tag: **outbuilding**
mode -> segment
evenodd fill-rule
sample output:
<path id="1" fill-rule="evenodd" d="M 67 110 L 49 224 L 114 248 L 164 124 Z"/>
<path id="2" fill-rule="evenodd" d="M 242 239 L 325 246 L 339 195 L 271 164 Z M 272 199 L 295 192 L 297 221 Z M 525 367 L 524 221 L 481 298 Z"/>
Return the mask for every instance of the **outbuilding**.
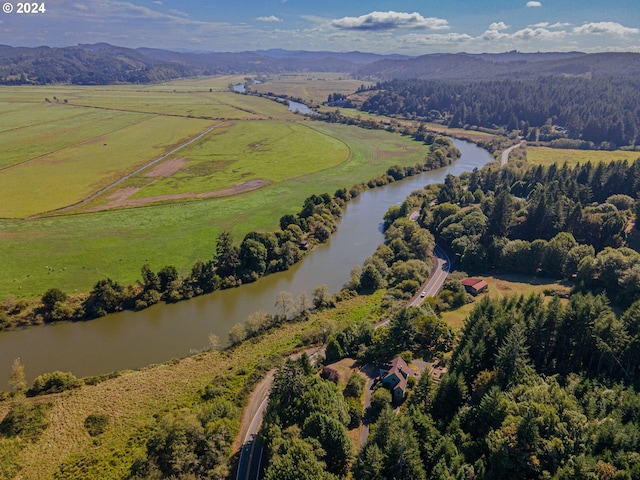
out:
<path id="1" fill-rule="evenodd" d="M 488 283 L 482 279 L 474 278 L 466 278 L 459 283 L 464 287 L 466 292 L 474 296 L 478 295 L 480 293 L 484 292 L 488 290 Z"/>

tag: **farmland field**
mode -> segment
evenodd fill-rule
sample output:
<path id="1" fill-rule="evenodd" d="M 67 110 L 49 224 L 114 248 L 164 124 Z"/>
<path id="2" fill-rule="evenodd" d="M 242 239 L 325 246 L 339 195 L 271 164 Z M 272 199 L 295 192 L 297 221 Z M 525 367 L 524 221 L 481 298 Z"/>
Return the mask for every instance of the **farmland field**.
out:
<path id="1" fill-rule="evenodd" d="M 33 87 L 0 89 L 0 112 L 19 112 L 13 120 L 1 115 L 0 136 L 5 135 L 3 145 L 13 143 L 12 156 L 0 171 L 0 183 L 5 192 L 0 223 L 0 255 L 3 259 L 3 272 L 0 278 L 0 299 L 9 294 L 33 299 L 54 286 L 69 292 L 88 292 L 96 281 L 109 277 L 126 284 L 138 280 L 141 265 L 149 261 L 155 269 L 170 264 L 185 273 L 196 260 L 212 258 L 217 234 L 228 229 L 238 241 L 250 230 L 274 230 L 281 215 L 298 211 L 306 197 L 350 186 L 368 180 L 395 164 L 412 165 L 425 159 L 426 147 L 398 134 L 304 120 L 273 101 L 223 92 L 230 79 L 197 79 L 191 89 L 184 80 L 171 85 L 92 88 L 60 87 Z M 174 155 L 127 180 L 83 206 L 57 214 L 24 219 L 75 202 L 217 124 L 218 128 Z M 231 112 L 258 112 L 243 120 L 190 118 L 185 108 L 203 108 L 190 97 L 196 90 L 204 96 L 203 104 L 227 104 Z M 214 192 L 253 179 L 266 180 L 257 189 L 215 198 L 196 198 L 195 193 Z M 145 89 L 150 90 L 149 104 L 157 111 L 165 98 L 171 114 L 130 112 L 144 104 Z M 113 195 L 131 196 L 139 207 L 110 209 Z M 159 203 L 148 203 L 171 193 L 189 194 L 178 201 L 166 199 Z M 80 97 L 101 109 L 72 105 Z M 180 102 L 175 102 L 174 88 L 189 93 L 179 94 Z"/>
<path id="2" fill-rule="evenodd" d="M 160 156 L 165 150 L 189 137 L 194 136 L 213 124 L 209 121 L 187 119 L 175 117 L 151 116 L 122 128 L 106 131 L 86 141 L 40 156 L 3 170 L 0 176 L 0 188 L 9 200 L 0 205 L 0 217 L 25 217 L 65 207 L 78 202 L 129 172 Z"/>
<path id="3" fill-rule="evenodd" d="M 298 123 L 264 122 L 239 122 L 219 128 L 206 138 L 177 153 L 175 157 L 184 158 L 185 163 L 179 171 L 167 177 L 161 176 L 150 185 L 141 189 L 134 197 L 142 198 L 151 196 L 193 192 L 198 193 L 221 190 L 249 180 L 260 179 L 271 183 L 283 181 L 336 166 L 349 158 L 350 153 L 347 145 L 328 135 L 323 135 L 305 125 Z"/>
<path id="4" fill-rule="evenodd" d="M 340 93 L 349 94 L 354 92 L 363 84 L 369 83 L 348 78 L 347 74 L 325 73 L 326 72 L 316 73 L 310 72 L 308 73 L 295 73 L 276 75 L 271 75 L 265 78 L 263 83 L 252 85 L 251 90 L 261 93 L 265 93 L 272 92 L 302 99 L 309 102 L 320 103 L 326 101 L 328 97 L 331 93 Z"/>
<path id="5" fill-rule="evenodd" d="M 620 160 L 634 161 L 640 157 L 640 152 L 616 150 L 615 151 L 597 150 L 555 149 L 557 148 L 537 147 L 527 146 L 527 159 L 531 164 L 547 166 L 557 163 L 559 165 L 567 163 L 571 166 L 578 164 L 583 164 L 589 162 L 595 163 L 602 162 L 610 162 Z"/>

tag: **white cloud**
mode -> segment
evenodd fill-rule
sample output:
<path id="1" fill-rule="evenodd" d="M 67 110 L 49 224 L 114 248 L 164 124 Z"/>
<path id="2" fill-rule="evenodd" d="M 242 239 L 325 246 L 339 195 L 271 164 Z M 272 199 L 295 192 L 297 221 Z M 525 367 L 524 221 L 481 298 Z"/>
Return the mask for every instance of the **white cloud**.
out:
<path id="1" fill-rule="evenodd" d="M 185 18 L 189 16 L 188 14 L 179 10 L 175 9 L 170 9 L 168 12 L 173 15 L 177 15 Z"/>
<path id="2" fill-rule="evenodd" d="M 570 23 L 563 23 L 559 22 L 552 24 L 548 22 L 542 22 L 536 24 L 530 25 L 530 27 L 535 28 L 550 28 L 554 29 L 567 27 L 571 25 Z"/>
<path id="3" fill-rule="evenodd" d="M 541 2 L 537 1 L 530 1 L 526 3 L 526 7 L 530 7 L 528 8 L 535 7 L 540 7 L 542 6 Z"/>
<path id="4" fill-rule="evenodd" d="M 282 22 L 282 19 L 279 18 L 273 15 L 269 16 L 261 16 L 256 18 L 257 21 L 265 22 L 269 23 L 278 22 Z"/>
<path id="5" fill-rule="evenodd" d="M 593 34 L 597 35 L 604 34 L 613 34 L 623 36 L 636 34 L 640 33 L 640 29 L 626 27 L 618 23 L 612 22 L 593 22 L 591 23 L 587 23 L 579 27 L 574 28 L 573 32 L 576 34 Z"/>
<path id="6" fill-rule="evenodd" d="M 545 41 L 558 40 L 566 36 L 566 32 L 551 31 L 543 28 L 525 28 L 515 32 L 512 36 L 512 38 L 518 40 L 531 40 L 536 39 Z"/>
<path id="7" fill-rule="evenodd" d="M 489 27 L 489 30 L 495 30 L 499 31 L 501 30 L 505 30 L 509 28 L 510 27 L 503 22 L 494 22 L 496 23 L 492 23 Z"/>
<path id="8" fill-rule="evenodd" d="M 522 42 L 527 42 L 533 40 L 541 42 L 547 42 L 556 41 L 566 37 L 567 33 L 563 31 L 553 31 L 543 28 L 534 28 L 528 27 L 510 34 L 508 33 L 503 33 L 497 30 L 488 30 L 478 37 L 486 42 L 499 42 L 506 47 L 510 45 L 514 46 L 516 43 L 522 46 Z"/>
<path id="9" fill-rule="evenodd" d="M 359 17 L 345 17 L 331 21 L 331 25 L 337 28 L 348 30 L 390 30 L 404 28 L 409 28 L 439 30 L 448 29 L 449 27 L 447 20 L 433 17 L 424 17 L 420 14 L 416 12 L 412 13 L 407 13 L 391 11 L 385 12 L 375 11 Z"/>

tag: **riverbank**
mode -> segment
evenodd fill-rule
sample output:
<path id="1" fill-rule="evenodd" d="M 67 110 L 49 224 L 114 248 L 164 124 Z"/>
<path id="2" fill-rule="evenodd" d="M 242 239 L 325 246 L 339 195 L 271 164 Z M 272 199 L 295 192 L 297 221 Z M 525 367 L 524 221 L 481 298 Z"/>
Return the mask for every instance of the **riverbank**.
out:
<path id="1" fill-rule="evenodd" d="M 33 480 L 57 478 L 74 479 L 119 479 L 128 476 L 133 464 L 146 456 L 146 443 L 153 433 L 163 413 L 189 410 L 196 412 L 215 400 L 228 404 L 227 410 L 236 412 L 229 418 L 229 443 L 227 456 L 231 455 L 231 446 L 239 431 L 241 412 L 254 386 L 270 368 L 286 355 L 322 336 L 322 328 L 337 327 L 366 318 L 376 321 L 380 317 L 381 291 L 374 295 L 349 299 L 338 303 L 335 309 L 314 312 L 306 320 L 283 324 L 261 336 L 224 351 L 212 351 L 131 372 L 123 372 L 117 377 L 55 395 L 40 397 L 28 401 L 46 405 L 46 427 L 37 438 L 0 437 L 0 477 Z M 108 420 L 104 432 L 92 437 L 85 426 L 86 417 L 97 414 L 106 416 Z M 11 399 L 0 402 L 0 422 L 11 406 Z"/>
<path id="2" fill-rule="evenodd" d="M 224 340 L 234 324 L 242 322 L 255 311 L 275 312 L 274 303 L 280 292 L 289 292 L 295 300 L 304 294 L 310 299 L 312 290 L 319 285 L 326 285 L 330 292 L 336 292 L 350 279 L 352 267 L 362 264 L 366 257 L 372 254 L 382 241 L 381 222 L 390 205 L 401 203 L 414 190 L 423 188 L 427 184 L 443 182 L 448 174 L 455 175 L 481 167 L 494 159 L 488 153 L 472 144 L 457 141 L 453 142 L 462 153 L 461 158 L 450 166 L 406 178 L 389 184 L 384 187 L 367 190 L 349 203 L 340 221 L 337 233 L 326 243 L 313 250 L 304 260 L 285 272 L 276 273 L 252 283 L 172 304 L 158 304 L 139 312 L 122 312 L 87 322 L 64 323 L 0 333 L 0 378 L 8 378 L 11 365 L 16 358 L 21 358 L 30 380 L 43 373 L 58 370 L 71 372 L 78 377 L 104 374 L 113 371 L 136 368 L 155 363 L 161 363 L 170 358 L 183 357 L 206 347 L 208 335 L 213 334 Z M 315 128 L 332 127 L 319 122 L 314 124 Z M 370 131 L 357 129 L 365 134 Z"/>
<path id="3" fill-rule="evenodd" d="M 459 158 L 460 152 L 451 142 L 443 137 L 434 137 L 423 163 L 405 167 L 398 165 L 391 167 L 385 172 L 364 182 L 338 190 L 333 197 L 319 192 L 307 198 L 299 213 L 280 218 L 280 231 L 270 234 L 250 232 L 239 247 L 229 244 L 223 245 L 222 235 L 226 233 L 225 242 L 232 242 L 231 234 L 224 232 L 216 239 L 216 253 L 213 260 L 201 259 L 194 264 L 190 274 L 180 274 L 175 266 L 167 266 L 155 273 L 148 263 L 141 265 L 142 279 L 133 284 L 123 285 L 109 278 L 98 281 L 90 293 L 79 293 L 70 297 L 58 288 L 50 288 L 39 300 L 23 298 L 20 302 L 6 301 L 0 308 L 0 330 L 65 321 L 89 320 L 109 314 L 126 310 L 140 311 L 160 302 L 175 303 L 215 291 L 236 287 L 245 283 L 251 283 L 263 276 L 286 270 L 299 261 L 316 246 L 327 241 L 336 228 L 336 224 L 348 202 L 365 190 L 380 187 L 435 168 L 449 165 Z M 227 267 L 228 256 L 237 256 L 233 267 Z M 256 242 L 260 243 L 265 253 L 253 252 L 259 246 Z M 244 242 L 250 237 L 251 246 Z"/>

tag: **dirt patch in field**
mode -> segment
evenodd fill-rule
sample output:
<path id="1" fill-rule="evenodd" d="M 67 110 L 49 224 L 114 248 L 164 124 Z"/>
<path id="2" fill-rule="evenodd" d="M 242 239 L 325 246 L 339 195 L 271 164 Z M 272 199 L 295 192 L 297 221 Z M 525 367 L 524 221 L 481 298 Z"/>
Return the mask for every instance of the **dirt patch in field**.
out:
<path id="1" fill-rule="evenodd" d="M 124 188 L 109 196 L 106 204 L 95 207 L 89 210 L 93 212 L 107 210 L 115 208 L 127 208 L 143 206 L 148 204 L 165 201 L 195 198 L 203 199 L 224 196 L 236 195 L 257 189 L 272 183 L 262 179 L 253 179 L 248 181 L 237 184 L 233 187 L 215 191 L 200 193 L 189 193 L 171 194 L 139 198 L 128 198 L 132 195 L 138 192 L 141 188 Z"/>
<path id="2" fill-rule="evenodd" d="M 169 177 L 178 172 L 183 165 L 188 161 L 184 158 L 174 158 L 166 161 L 154 166 L 152 169 L 144 173 L 144 177 Z"/>
<path id="3" fill-rule="evenodd" d="M 126 187 L 128 188 L 123 188 L 117 191 L 108 197 L 108 200 L 114 202 L 118 202 L 125 201 L 129 197 L 133 195 L 141 189 L 137 187 Z"/>
<path id="4" fill-rule="evenodd" d="M 98 136 L 87 140 L 81 143 L 84 145 L 92 145 L 100 143 L 102 143 L 106 146 L 106 136 Z"/>

